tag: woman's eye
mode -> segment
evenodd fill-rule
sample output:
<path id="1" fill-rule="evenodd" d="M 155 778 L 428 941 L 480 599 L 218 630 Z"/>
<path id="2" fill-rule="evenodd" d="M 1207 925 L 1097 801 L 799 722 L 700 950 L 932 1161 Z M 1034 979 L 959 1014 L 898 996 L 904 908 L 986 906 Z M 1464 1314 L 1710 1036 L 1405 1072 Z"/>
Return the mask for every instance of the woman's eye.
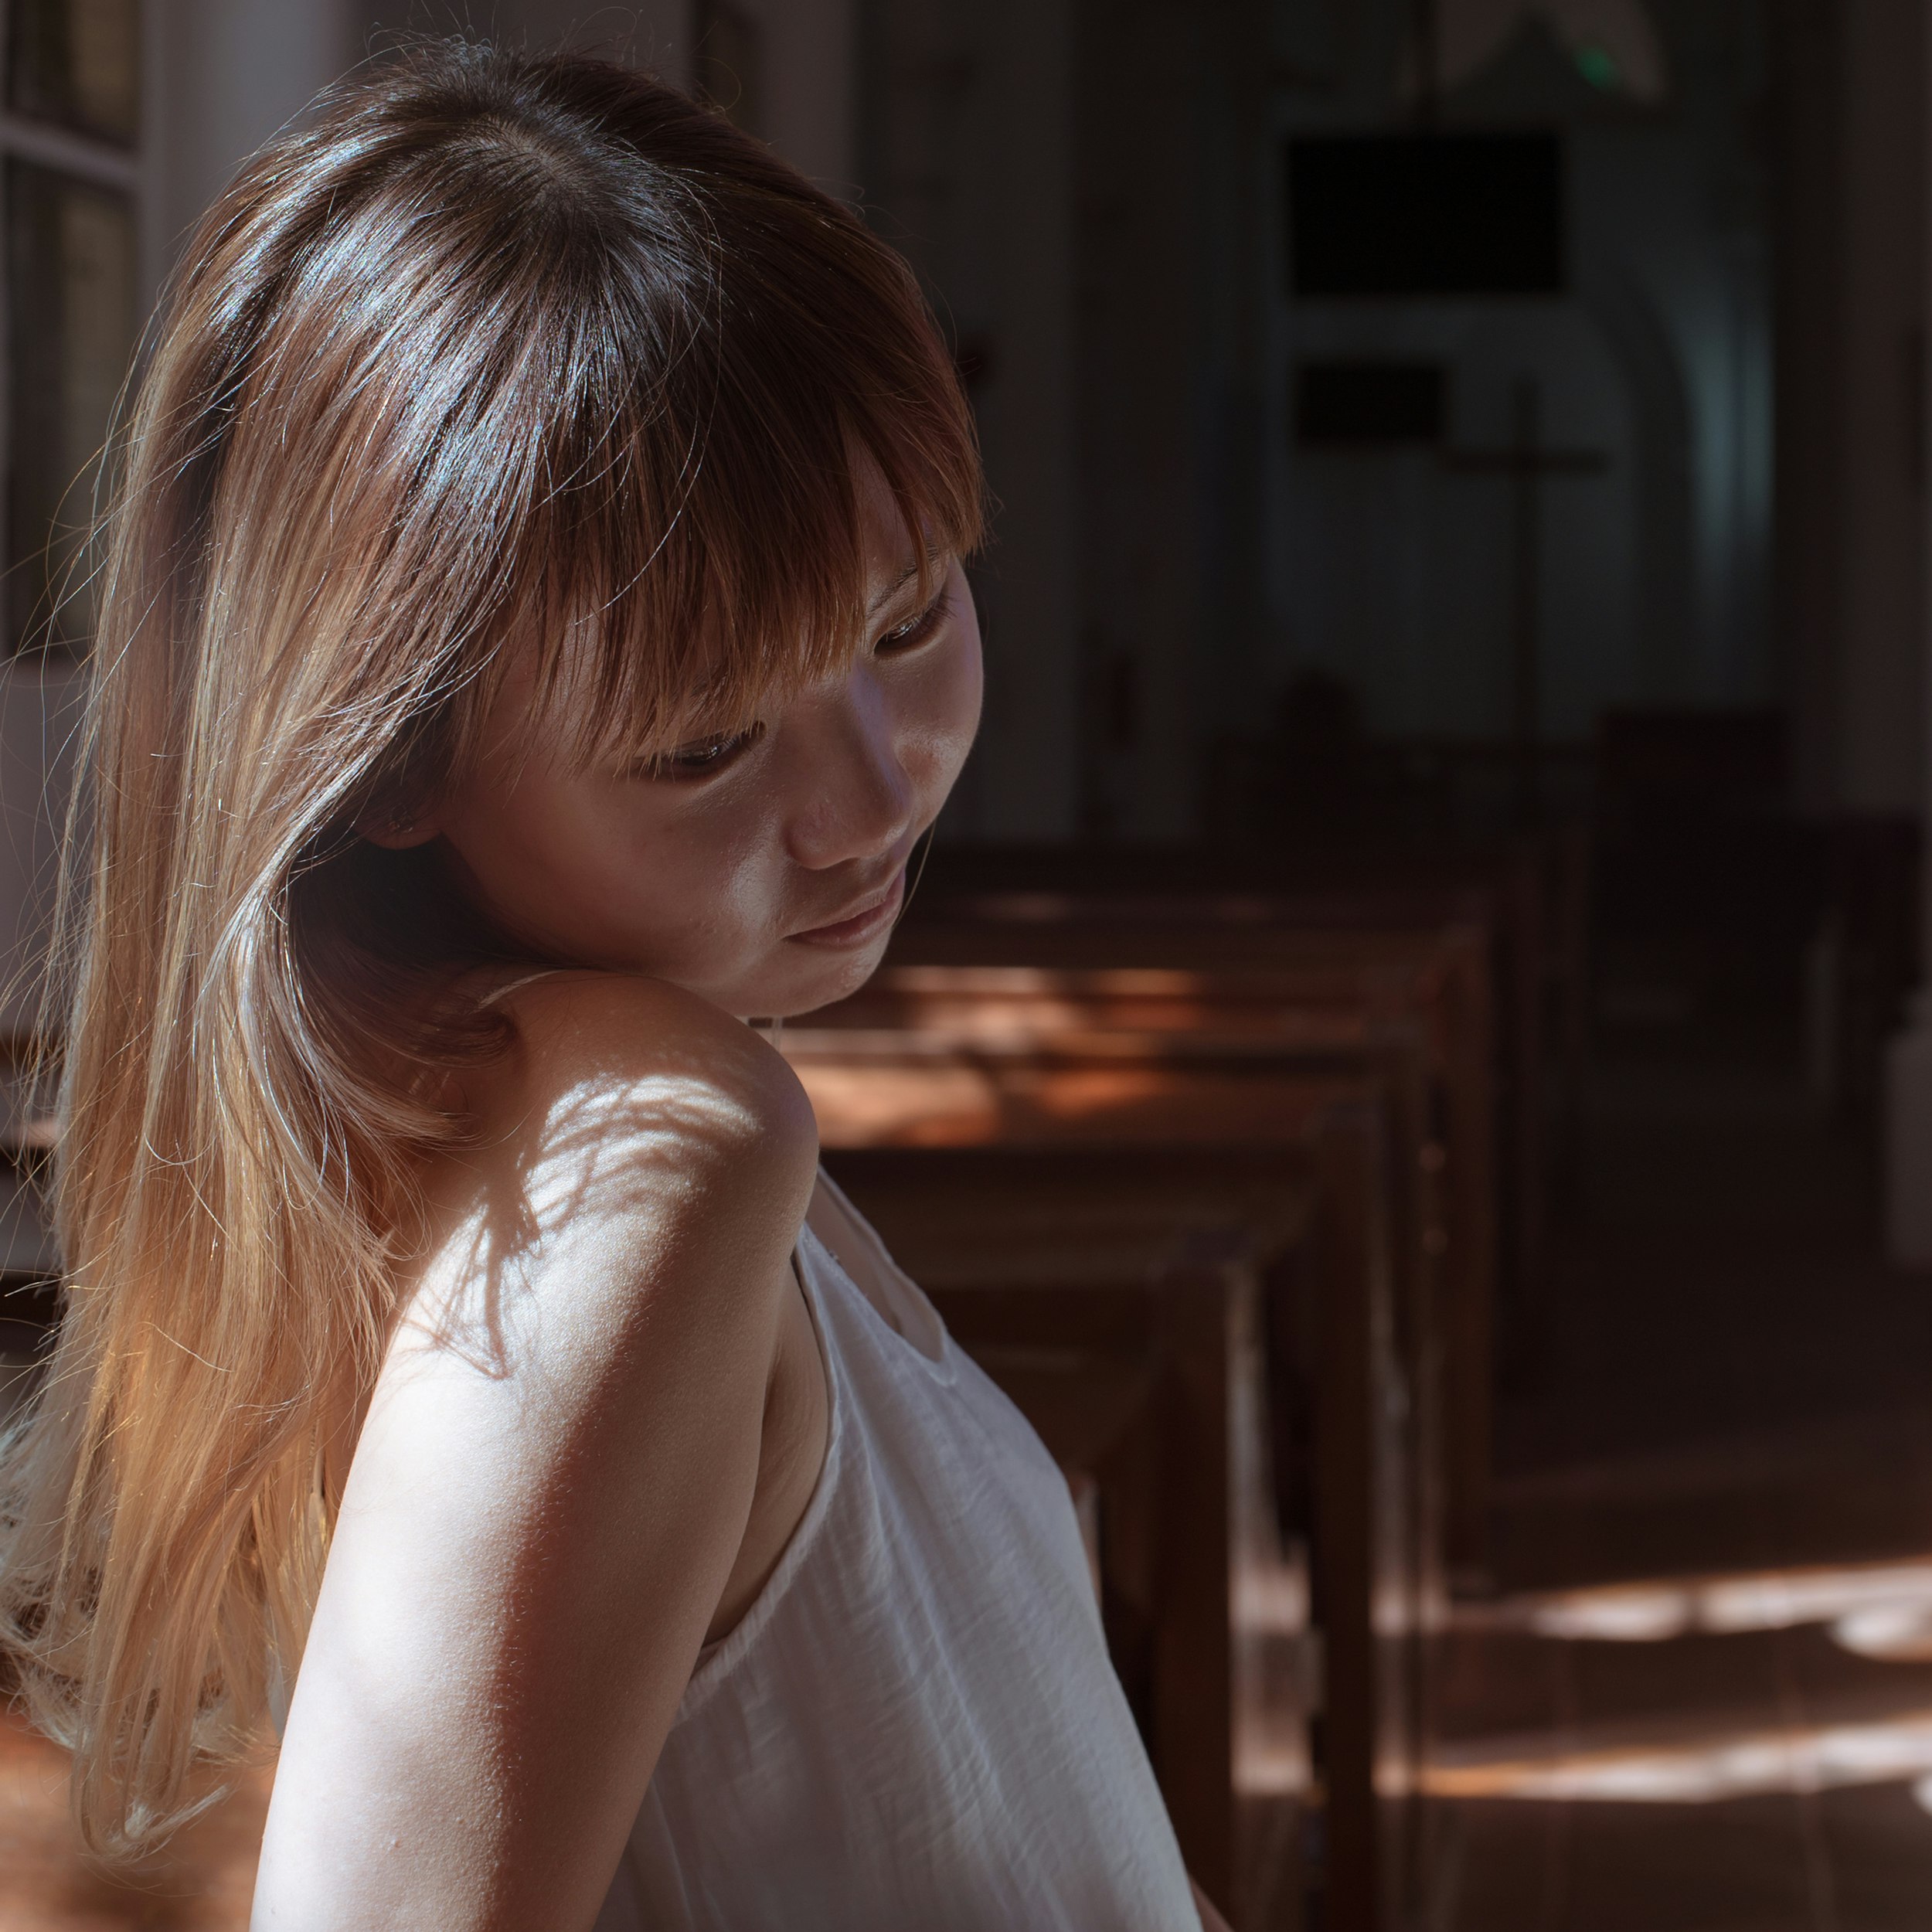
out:
<path id="1" fill-rule="evenodd" d="M 713 733 L 681 744 L 649 760 L 645 767 L 645 776 L 674 779 L 704 777 L 721 768 L 763 735 L 764 726 L 757 725 L 736 732 Z"/>
<path id="2" fill-rule="evenodd" d="M 936 600 L 917 617 L 881 636 L 875 646 L 876 652 L 887 653 L 912 648 L 927 641 L 938 630 L 947 614 L 949 600 L 947 591 L 943 590 Z"/>

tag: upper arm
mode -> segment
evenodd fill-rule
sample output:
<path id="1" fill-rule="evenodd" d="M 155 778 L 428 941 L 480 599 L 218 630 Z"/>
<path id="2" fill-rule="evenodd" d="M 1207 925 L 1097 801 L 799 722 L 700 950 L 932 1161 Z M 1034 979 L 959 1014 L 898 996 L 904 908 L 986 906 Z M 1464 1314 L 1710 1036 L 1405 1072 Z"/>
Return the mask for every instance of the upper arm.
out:
<path id="1" fill-rule="evenodd" d="M 583 1926 L 594 1917 L 740 1541 L 756 1480 L 759 1432 L 787 1259 L 809 1193 L 816 1144 L 789 1071 L 749 1029 L 670 988 L 589 978 L 532 988 L 517 1004 L 520 1046 L 500 1084 L 501 1118 L 403 1315 L 356 1446 L 284 1743 L 256 1902 L 260 1925 Z"/>

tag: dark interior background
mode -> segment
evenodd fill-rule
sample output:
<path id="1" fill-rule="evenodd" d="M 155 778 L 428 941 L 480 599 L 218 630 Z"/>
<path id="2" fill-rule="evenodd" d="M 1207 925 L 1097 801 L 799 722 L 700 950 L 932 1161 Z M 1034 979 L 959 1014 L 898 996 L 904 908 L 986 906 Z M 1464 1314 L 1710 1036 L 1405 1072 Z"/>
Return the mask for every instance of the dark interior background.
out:
<path id="1" fill-rule="evenodd" d="M 89 612 L 80 597 L 48 641 L 49 588 L 73 544 L 90 457 L 171 251 L 238 157 L 389 34 L 451 28 L 604 46 L 705 93 L 903 248 L 930 291 L 977 410 L 997 516 L 975 577 L 989 659 L 985 733 L 940 830 L 923 890 L 1403 880 L 1444 886 L 1531 866 L 1543 893 L 1549 1076 L 1521 1126 L 1522 1247 L 1500 1311 L 1492 1560 L 1455 1611 L 1449 1682 L 1461 1849 L 1432 1923 L 1468 1927 L 1904 1928 L 1932 1915 L 1932 1282 L 1887 1200 L 1886 1067 L 1922 976 L 1921 828 L 1927 791 L 1927 267 L 1932 258 L 1932 45 L 1914 0 L 659 0 L 634 9 L 524 0 L 461 9 L 322 0 L 95 0 L 78 39 L 79 0 L 10 0 L 1 131 L 7 643 L 25 648 L 0 668 L 0 954 L 25 1013 Z M 1825 1608 L 1723 1618 L 1697 1578 L 1820 1583 Z M 1862 1651 L 1841 1626 L 1883 1562 L 1906 1635 Z M 0 1267 L 17 1284 L 45 1274 L 45 1233 L 13 1204 Z"/>

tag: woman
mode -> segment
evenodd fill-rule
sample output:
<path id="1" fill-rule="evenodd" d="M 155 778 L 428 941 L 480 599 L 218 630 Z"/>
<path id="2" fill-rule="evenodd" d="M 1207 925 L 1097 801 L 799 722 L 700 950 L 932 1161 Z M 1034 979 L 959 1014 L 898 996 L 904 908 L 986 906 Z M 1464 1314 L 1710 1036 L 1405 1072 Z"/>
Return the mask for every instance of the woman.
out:
<path id="1" fill-rule="evenodd" d="M 82 1828 L 107 1854 L 138 1853 L 195 1803 L 203 1772 L 284 1730 L 255 1903 L 260 1927 L 1182 1927 L 1197 1921 L 1172 1833 L 1106 1656 L 1067 1494 L 1043 1450 L 816 1168 L 813 1117 L 789 1070 L 745 1019 L 802 1012 L 850 992 L 876 967 L 904 895 L 906 862 L 961 768 L 980 705 L 979 640 L 961 566 L 981 534 L 971 424 L 949 362 L 905 267 L 853 217 L 718 118 L 643 76 L 580 58 L 522 59 L 457 43 L 420 47 L 341 90 L 250 162 L 196 235 L 153 339 L 108 524 L 70 947 L 57 1202 L 69 1298 L 45 1393 L 5 1458 L 6 1641 L 38 1720 L 73 1745 Z"/>

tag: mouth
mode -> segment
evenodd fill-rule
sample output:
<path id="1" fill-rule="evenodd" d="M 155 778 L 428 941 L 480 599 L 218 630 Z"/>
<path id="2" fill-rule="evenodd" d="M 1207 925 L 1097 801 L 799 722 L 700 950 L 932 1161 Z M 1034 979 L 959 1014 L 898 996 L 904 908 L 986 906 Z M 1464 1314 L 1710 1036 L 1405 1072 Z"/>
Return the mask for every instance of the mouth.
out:
<path id="1" fill-rule="evenodd" d="M 866 900 L 854 911 L 835 921 L 791 934 L 787 937 L 793 943 L 832 950 L 852 949 L 862 946 L 889 930 L 898 914 L 904 896 L 905 872 L 902 865 L 883 889 Z"/>

